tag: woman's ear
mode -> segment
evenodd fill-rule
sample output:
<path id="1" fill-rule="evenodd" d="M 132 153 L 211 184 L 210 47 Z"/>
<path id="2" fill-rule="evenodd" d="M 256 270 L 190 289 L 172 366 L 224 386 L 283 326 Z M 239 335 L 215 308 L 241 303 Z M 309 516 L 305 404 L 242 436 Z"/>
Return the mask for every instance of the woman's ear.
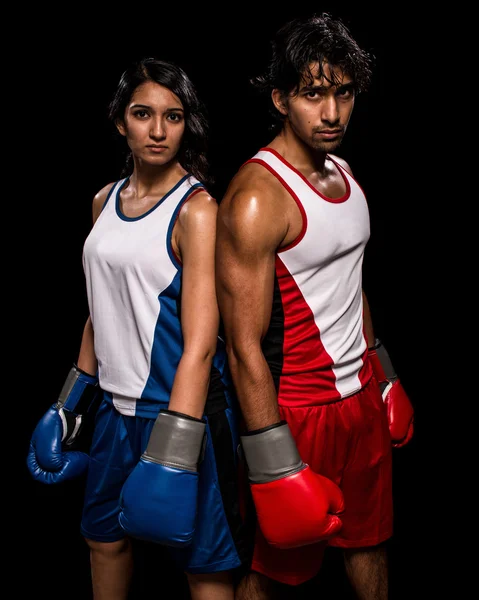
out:
<path id="1" fill-rule="evenodd" d="M 279 112 L 283 115 L 287 115 L 287 109 L 284 95 L 281 91 L 275 88 L 271 93 L 271 97 L 274 105 Z"/>
<path id="2" fill-rule="evenodd" d="M 119 119 L 116 119 L 115 121 L 115 125 L 117 129 L 122 136 L 126 136 L 126 128 L 123 120 Z"/>

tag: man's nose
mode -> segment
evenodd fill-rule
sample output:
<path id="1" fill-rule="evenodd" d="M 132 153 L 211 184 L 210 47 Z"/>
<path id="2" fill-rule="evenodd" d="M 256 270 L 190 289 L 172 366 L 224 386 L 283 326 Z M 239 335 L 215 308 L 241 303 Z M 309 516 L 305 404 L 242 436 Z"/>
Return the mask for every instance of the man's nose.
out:
<path id="1" fill-rule="evenodd" d="M 339 120 L 339 112 L 337 98 L 333 95 L 329 95 L 331 96 L 326 96 L 321 104 L 321 119 L 331 124 L 336 124 Z"/>

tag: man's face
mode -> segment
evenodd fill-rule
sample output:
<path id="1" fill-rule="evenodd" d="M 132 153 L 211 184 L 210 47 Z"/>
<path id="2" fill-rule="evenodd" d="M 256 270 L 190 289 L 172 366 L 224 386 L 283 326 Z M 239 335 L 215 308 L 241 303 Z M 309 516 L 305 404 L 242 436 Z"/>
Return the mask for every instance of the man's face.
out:
<path id="1" fill-rule="evenodd" d="M 285 114 L 294 133 L 305 143 L 313 149 L 329 153 L 339 147 L 346 131 L 354 105 L 355 96 L 353 80 L 339 69 L 334 70 L 327 62 L 323 66 L 324 77 L 320 77 L 318 63 L 312 63 L 309 68 L 314 81 L 304 78 L 300 85 L 298 92 L 292 91 L 284 101 Z M 330 83 L 334 79 L 337 83 Z"/>

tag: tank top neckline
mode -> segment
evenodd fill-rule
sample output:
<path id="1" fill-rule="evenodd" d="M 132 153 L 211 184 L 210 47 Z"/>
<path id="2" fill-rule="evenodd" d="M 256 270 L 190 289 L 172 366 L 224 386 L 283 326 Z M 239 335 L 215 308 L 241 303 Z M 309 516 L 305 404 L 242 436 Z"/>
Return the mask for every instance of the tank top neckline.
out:
<path id="1" fill-rule="evenodd" d="M 346 189 L 345 193 L 341 196 L 337 198 L 332 198 L 323 194 L 310 183 L 306 177 L 274 149 L 267 147 L 262 147 L 258 152 L 269 152 L 279 160 L 294 173 L 317 195 L 324 200 L 331 203 L 341 203 L 346 201 L 350 197 L 351 189 L 349 181 L 342 167 L 328 154 L 327 156 L 337 168 L 344 182 Z"/>
<path id="2" fill-rule="evenodd" d="M 146 217 L 153 212 L 171 196 L 187 179 L 191 177 L 191 174 L 187 173 L 165 194 L 149 209 L 142 214 L 134 217 L 129 217 L 122 212 L 120 204 L 120 193 L 130 179 L 129 175 L 119 184 L 115 196 L 115 208 L 118 217 L 124 221 L 131 222 L 140 220 Z"/>

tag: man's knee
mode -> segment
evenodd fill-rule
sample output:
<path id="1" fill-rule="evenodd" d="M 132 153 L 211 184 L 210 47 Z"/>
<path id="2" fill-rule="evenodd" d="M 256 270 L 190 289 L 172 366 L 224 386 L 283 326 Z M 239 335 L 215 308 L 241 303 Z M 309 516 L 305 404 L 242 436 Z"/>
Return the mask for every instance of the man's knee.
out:
<path id="1" fill-rule="evenodd" d="M 275 600 L 280 598 L 280 588 L 285 587 L 266 576 L 255 571 L 250 571 L 241 579 L 236 590 L 235 600 Z"/>
<path id="2" fill-rule="evenodd" d="M 344 549 L 343 553 L 345 562 L 347 567 L 351 565 L 370 565 L 387 566 L 387 555 L 386 544 L 384 543 L 371 547 L 353 548 Z"/>
<path id="3" fill-rule="evenodd" d="M 388 596 L 388 565 L 386 548 L 384 544 L 368 548 L 349 549 L 344 551 L 344 556 L 346 573 L 351 584 L 358 598 L 362 600 L 386 600 Z"/>

